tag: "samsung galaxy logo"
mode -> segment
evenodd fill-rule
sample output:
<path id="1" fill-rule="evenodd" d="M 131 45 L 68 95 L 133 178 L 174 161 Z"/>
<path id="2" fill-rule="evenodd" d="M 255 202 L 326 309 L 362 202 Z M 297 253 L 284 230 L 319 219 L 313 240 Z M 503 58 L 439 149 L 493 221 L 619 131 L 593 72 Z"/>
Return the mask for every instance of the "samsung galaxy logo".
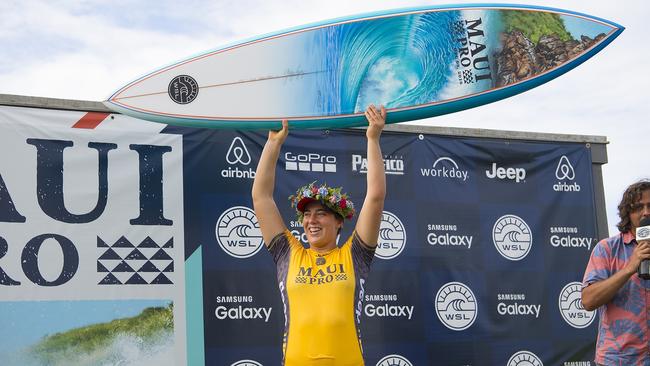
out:
<path id="1" fill-rule="evenodd" d="M 569 235 L 552 235 L 550 238 L 550 244 L 554 247 L 562 247 L 569 248 L 567 247 L 579 248 L 583 248 L 589 251 L 591 250 L 591 244 L 596 240 L 588 237 L 580 237 Z"/>
<path id="2" fill-rule="evenodd" d="M 322 172 L 329 173 L 336 173 L 337 169 L 337 161 L 336 156 L 330 155 L 325 155 L 317 153 L 296 154 L 291 152 L 285 152 L 285 169 L 288 171 Z"/>
<path id="3" fill-rule="evenodd" d="M 427 243 L 433 246 L 438 246 L 455 247 L 471 249 L 473 240 L 473 236 L 469 235 L 464 235 L 452 233 L 449 233 L 449 231 L 453 232 L 457 231 L 457 225 L 434 224 L 430 224 L 427 226 L 430 231 L 427 235 Z M 448 231 L 446 232 L 439 232 L 441 231 Z"/>
<path id="4" fill-rule="evenodd" d="M 405 318 L 411 320 L 414 310 L 414 306 L 401 305 L 392 305 L 385 303 L 380 305 L 370 304 L 366 304 L 365 309 L 365 315 L 369 317 L 380 317 Z"/>
<path id="5" fill-rule="evenodd" d="M 452 158 L 446 157 L 441 157 L 434 162 L 432 168 L 421 168 L 421 176 L 427 177 L 458 180 L 465 182 L 468 178 L 468 171 L 460 169 L 458 165 Z"/>
<path id="6" fill-rule="evenodd" d="M 382 302 L 379 304 L 375 304 L 369 303 L 365 305 L 364 310 L 365 315 L 369 317 L 405 318 L 411 320 L 415 306 L 392 304 L 388 302 L 396 302 L 399 297 L 395 294 L 382 294 L 378 295 L 374 294 L 369 294 L 364 297 L 367 302 Z"/>
<path id="7" fill-rule="evenodd" d="M 538 319 L 540 314 L 541 309 L 541 305 L 537 304 L 522 304 L 516 302 L 509 304 L 501 302 L 497 304 L 497 310 L 498 314 L 502 315 L 519 316 L 533 316 Z"/>
<path id="8" fill-rule="evenodd" d="M 523 168 L 518 168 L 508 167 L 506 168 L 497 166 L 497 163 L 492 163 L 491 169 L 485 171 L 486 177 L 490 179 L 513 180 L 517 183 L 525 181 L 526 175 L 526 170 Z"/>
<path id="9" fill-rule="evenodd" d="M 404 175 L 404 161 L 400 156 L 400 158 L 389 156 L 385 156 L 383 160 L 384 164 L 385 173 L 395 175 Z M 359 173 L 366 174 L 367 172 L 367 164 L 368 166 L 367 158 L 360 155 L 352 155 L 352 170 Z"/>
<path id="10" fill-rule="evenodd" d="M 239 305 L 241 306 L 234 307 L 218 306 L 215 310 L 215 315 L 217 319 L 222 320 L 228 319 L 235 320 L 264 320 L 264 322 L 268 322 L 272 311 L 271 307 L 266 308 L 262 307 L 246 307 Z"/>

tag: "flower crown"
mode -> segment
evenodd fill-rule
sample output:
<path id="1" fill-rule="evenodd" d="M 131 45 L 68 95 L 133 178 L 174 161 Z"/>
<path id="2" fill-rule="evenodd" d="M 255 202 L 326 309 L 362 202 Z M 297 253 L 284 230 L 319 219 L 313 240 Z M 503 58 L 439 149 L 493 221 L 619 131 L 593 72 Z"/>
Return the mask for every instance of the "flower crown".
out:
<path id="1" fill-rule="evenodd" d="M 351 219 L 354 215 L 355 211 L 353 202 L 351 201 L 346 193 L 341 193 L 341 187 L 329 187 L 325 184 L 318 186 L 315 181 L 298 189 L 295 195 L 289 196 L 292 208 L 296 208 L 298 221 L 302 222 L 306 205 L 311 202 L 318 201 L 345 219 Z"/>

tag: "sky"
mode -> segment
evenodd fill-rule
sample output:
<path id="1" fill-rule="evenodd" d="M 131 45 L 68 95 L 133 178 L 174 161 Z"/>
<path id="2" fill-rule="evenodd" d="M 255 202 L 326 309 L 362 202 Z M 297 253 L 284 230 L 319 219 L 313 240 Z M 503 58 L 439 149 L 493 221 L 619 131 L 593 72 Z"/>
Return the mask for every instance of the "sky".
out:
<path id="1" fill-rule="evenodd" d="M 467 1 L 363 0 L 217 0 L 155 1 L 101 0 L 76 1 L 2 0 L 0 4 L 0 51 L 0 94 L 11 94 L 94 101 L 104 100 L 121 86 L 149 72 L 178 60 L 256 36 L 292 27 L 333 18 L 380 10 L 432 5 L 491 3 L 479 0 Z M 603 173 L 609 232 L 616 233 L 617 205 L 625 188 L 637 180 L 650 177 L 650 162 L 642 155 L 650 132 L 648 120 L 650 101 L 648 67 L 650 49 L 647 45 L 647 19 L 650 14 L 650 2 L 643 0 L 562 0 L 512 1 L 503 0 L 494 2 L 546 6 L 584 13 L 622 24 L 626 29 L 616 40 L 595 56 L 565 75 L 524 93 L 498 102 L 472 109 L 415 122 L 419 125 L 604 136 L 608 139 L 608 163 L 603 166 Z"/>

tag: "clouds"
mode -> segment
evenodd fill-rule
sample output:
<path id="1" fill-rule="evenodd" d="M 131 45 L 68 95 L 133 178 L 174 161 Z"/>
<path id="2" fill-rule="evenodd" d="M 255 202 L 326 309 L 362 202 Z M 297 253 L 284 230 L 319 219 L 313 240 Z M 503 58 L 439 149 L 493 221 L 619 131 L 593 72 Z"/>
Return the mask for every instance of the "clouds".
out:
<path id="1" fill-rule="evenodd" d="M 415 1 L 386 1 L 310 0 L 264 1 L 260 0 L 166 1 L 151 2 L 120 0 L 110 1 L 0 1 L 0 47 L 3 51 L 0 60 L 0 93 L 86 100 L 103 100 L 122 85 L 157 68 L 184 58 L 248 38 L 308 23 L 360 13 L 395 8 L 447 4 L 441 0 Z M 608 147 L 609 163 L 603 168 L 610 232 L 615 233 L 616 206 L 624 188 L 638 178 L 650 176 L 650 164 L 643 158 L 650 128 L 646 117 L 650 99 L 647 87 L 646 65 L 650 55 L 645 43 L 646 18 L 650 11 L 650 5 L 642 0 L 619 2 L 606 1 L 550 0 L 541 1 L 523 0 L 501 2 L 530 4 L 561 8 L 597 16 L 619 23 L 627 28 L 620 37 L 594 57 L 570 72 L 540 87 L 511 98 L 467 111 L 418 122 L 429 125 L 607 136 L 610 142 Z M 478 1 L 456 1 L 458 3 L 474 3 Z"/>

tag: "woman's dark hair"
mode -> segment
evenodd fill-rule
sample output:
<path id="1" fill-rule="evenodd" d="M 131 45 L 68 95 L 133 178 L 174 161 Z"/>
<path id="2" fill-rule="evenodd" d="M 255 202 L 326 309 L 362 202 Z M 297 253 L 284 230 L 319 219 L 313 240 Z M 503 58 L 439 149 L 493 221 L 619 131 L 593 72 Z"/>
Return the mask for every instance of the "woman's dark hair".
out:
<path id="1" fill-rule="evenodd" d="M 650 180 L 644 179 L 629 186 L 624 193 L 621 201 L 618 206 L 618 213 L 620 218 L 620 222 L 617 225 L 618 230 L 623 233 L 631 230 L 630 212 L 632 212 L 632 208 L 641 198 L 643 192 L 650 189 Z"/>

